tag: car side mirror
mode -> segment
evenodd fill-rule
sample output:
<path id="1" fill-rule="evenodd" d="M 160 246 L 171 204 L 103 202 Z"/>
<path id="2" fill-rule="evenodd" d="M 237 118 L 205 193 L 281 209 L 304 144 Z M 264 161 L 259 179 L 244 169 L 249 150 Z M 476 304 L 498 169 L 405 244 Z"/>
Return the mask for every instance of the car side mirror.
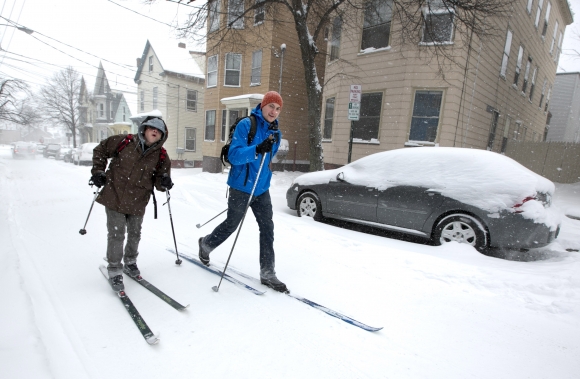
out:
<path id="1" fill-rule="evenodd" d="M 344 173 L 342 172 L 340 172 L 336 177 L 337 181 L 343 182 L 345 181 L 344 177 Z"/>

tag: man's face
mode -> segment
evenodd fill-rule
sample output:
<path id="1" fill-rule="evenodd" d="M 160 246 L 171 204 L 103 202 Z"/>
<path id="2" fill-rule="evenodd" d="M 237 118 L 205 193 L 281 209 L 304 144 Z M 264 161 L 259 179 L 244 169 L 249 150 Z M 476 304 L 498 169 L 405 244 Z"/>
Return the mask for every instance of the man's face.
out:
<path id="1" fill-rule="evenodd" d="M 265 119 L 270 123 L 271 123 L 277 119 L 281 110 L 281 106 L 279 104 L 275 103 L 270 103 L 263 107 L 262 110 L 262 114 Z"/>
<path id="2" fill-rule="evenodd" d="M 151 127 L 147 126 L 145 129 L 144 135 L 145 135 L 146 144 L 149 146 L 155 143 L 161 139 L 162 135 L 162 134 L 158 129 Z"/>

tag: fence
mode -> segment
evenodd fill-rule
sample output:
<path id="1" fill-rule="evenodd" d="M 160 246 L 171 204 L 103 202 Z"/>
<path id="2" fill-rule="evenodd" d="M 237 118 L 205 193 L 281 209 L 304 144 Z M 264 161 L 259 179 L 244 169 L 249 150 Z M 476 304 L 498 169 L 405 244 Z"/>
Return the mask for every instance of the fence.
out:
<path id="1" fill-rule="evenodd" d="M 542 176 L 554 182 L 561 183 L 574 183 L 580 181 L 580 144 L 576 143 L 552 142 L 524 142 L 510 141 L 507 146 L 505 155 L 515 160 L 524 166 Z"/>

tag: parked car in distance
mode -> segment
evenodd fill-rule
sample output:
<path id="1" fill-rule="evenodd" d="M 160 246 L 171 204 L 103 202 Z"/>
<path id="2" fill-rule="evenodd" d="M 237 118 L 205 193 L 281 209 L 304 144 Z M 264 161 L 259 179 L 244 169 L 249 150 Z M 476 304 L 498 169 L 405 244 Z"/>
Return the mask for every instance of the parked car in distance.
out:
<path id="1" fill-rule="evenodd" d="M 72 163 L 73 161 L 72 156 L 75 149 L 76 151 L 76 148 L 69 148 L 68 151 L 63 154 L 63 161 L 66 163 Z"/>
<path id="2" fill-rule="evenodd" d="M 13 144 L 12 151 L 12 156 L 14 160 L 19 158 L 26 159 L 36 159 L 36 147 L 34 143 L 20 141 Z"/>
<path id="3" fill-rule="evenodd" d="M 45 149 L 46 149 L 47 144 L 37 144 L 36 147 L 36 153 L 39 154 L 43 154 Z"/>
<path id="4" fill-rule="evenodd" d="M 73 163 L 77 165 L 86 164 L 92 164 L 93 150 L 99 143 L 94 143 L 90 142 L 92 143 L 87 143 L 81 144 L 78 148 L 73 150 L 72 157 Z"/>
<path id="5" fill-rule="evenodd" d="M 72 149 L 73 148 L 67 147 L 63 147 L 56 153 L 55 158 L 55 160 L 64 160 L 64 156 L 68 153 L 70 156 Z"/>
<path id="6" fill-rule="evenodd" d="M 56 155 L 61 148 L 62 146 L 59 144 L 51 143 L 47 145 L 43 153 L 43 156 L 46 158 L 51 157 L 49 156 L 56 157 Z"/>
<path id="7" fill-rule="evenodd" d="M 527 249 L 545 246 L 557 237 L 560 228 L 559 213 L 549 208 L 555 187 L 552 182 L 531 171 L 504 155 L 477 149 L 437 147 L 415 147 L 377 153 L 363 158 L 337 169 L 303 174 L 295 179 L 286 194 L 288 208 L 297 210 L 298 216 L 308 216 L 320 221 L 326 217 L 395 231 L 430 239 L 438 246 L 453 241 L 470 244 L 481 252 L 489 247 L 503 247 L 513 249 Z"/>

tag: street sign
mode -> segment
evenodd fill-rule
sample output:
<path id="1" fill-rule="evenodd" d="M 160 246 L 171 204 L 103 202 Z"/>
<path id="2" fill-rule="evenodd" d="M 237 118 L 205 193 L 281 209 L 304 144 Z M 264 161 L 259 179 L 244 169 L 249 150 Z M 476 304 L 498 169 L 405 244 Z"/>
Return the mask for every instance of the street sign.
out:
<path id="1" fill-rule="evenodd" d="M 360 109 L 360 105 L 362 93 L 362 85 L 350 85 L 349 100 L 348 119 L 352 121 L 359 121 Z"/>

